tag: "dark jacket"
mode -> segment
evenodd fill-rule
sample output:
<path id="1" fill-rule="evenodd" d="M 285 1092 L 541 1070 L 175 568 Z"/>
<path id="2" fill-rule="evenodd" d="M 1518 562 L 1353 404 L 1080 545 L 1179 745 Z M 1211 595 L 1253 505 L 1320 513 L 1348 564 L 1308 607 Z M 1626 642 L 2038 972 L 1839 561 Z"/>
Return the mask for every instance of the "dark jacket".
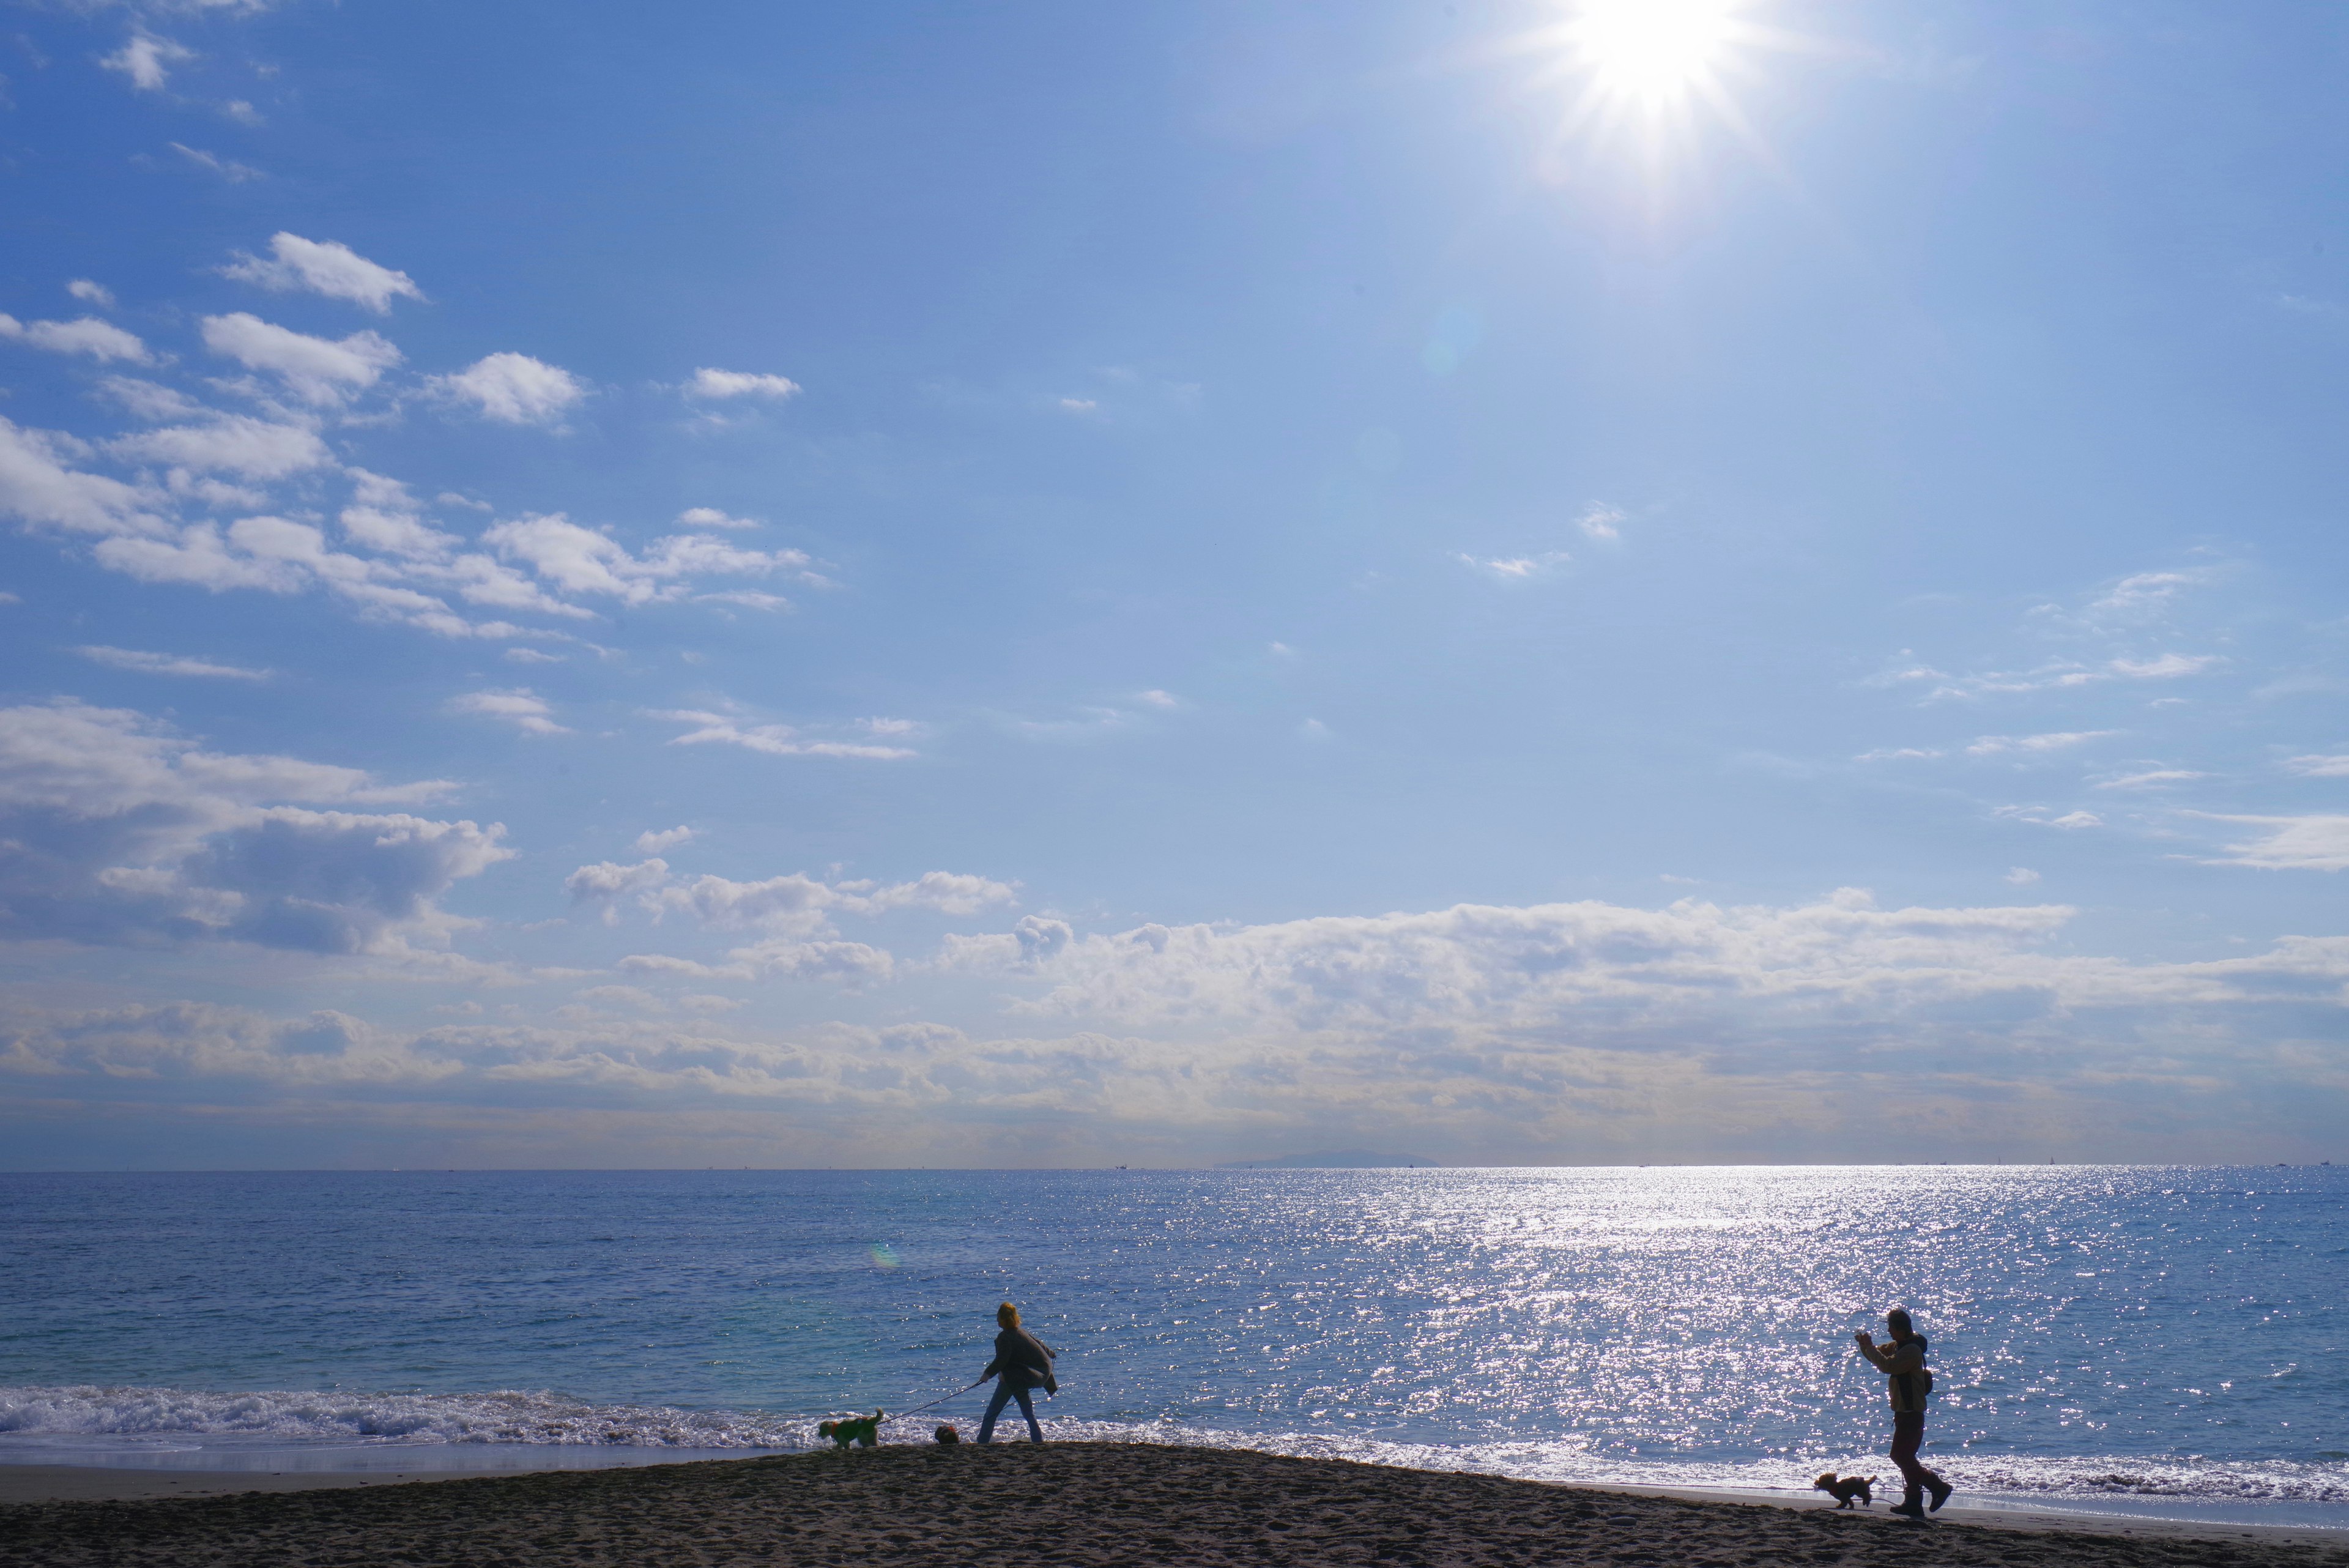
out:
<path id="1" fill-rule="evenodd" d="M 1030 1388 L 1044 1386 L 1052 1376 L 1053 1350 L 1021 1327 L 1002 1328 L 995 1340 L 995 1357 L 982 1372 L 980 1380 L 999 1376 L 1005 1387 Z"/>

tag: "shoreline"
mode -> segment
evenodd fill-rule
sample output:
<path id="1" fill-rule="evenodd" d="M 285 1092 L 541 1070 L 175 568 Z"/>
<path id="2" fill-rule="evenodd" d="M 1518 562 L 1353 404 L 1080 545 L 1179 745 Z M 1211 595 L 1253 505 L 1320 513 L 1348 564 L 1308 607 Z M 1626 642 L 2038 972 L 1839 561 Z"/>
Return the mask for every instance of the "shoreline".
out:
<path id="1" fill-rule="evenodd" d="M 1964 1563 L 2044 1564 L 2047 1543 L 2061 1540 L 2082 1568 L 2129 1568 L 2178 1551 L 2224 1552 L 2231 1561 L 2349 1566 L 2349 1532 L 2320 1525 L 2220 1522 L 1956 1501 L 1922 1527 L 1875 1509 L 1838 1511 L 1826 1496 L 1526 1480 L 1486 1474 L 1154 1444 L 1019 1443 L 994 1446 L 891 1445 L 876 1450 L 728 1459 L 697 1458 L 594 1468 L 434 1469 L 422 1452 L 414 1469 L 278 1471 L 0 1463 L 0 1539 L 42 1542 L 34 1556 L 0 1543 L 0 1564 L 204 1561 L 188 1539 L 218 1528 L 276 1540 L 281 1550 L 243 1560 L 293 1565 L 378 1560 L 424 1549 L 453 1530 L 478 1545 L 484 1524 L 540 1532 L 687 1501 L 677 1530 L 697 1535 L 788 1499 L 786 1512 L 822 1515 L 832 1531 L 878 1532 L 895 1551 L 908 1531 L 962 1561 L 978 1561 L 955 1529 L 924 1529 L 925 1503 L 958 1518 L 975 1502 L 969 1481 L 1002 1476 L 1064 1532 L 1092 1518 L 1088 1503 L 1125 1516 L 1153 1490 L 1175 1491 L 1135 1526 L 1218 1532 L 1256 1530 L 1290 1563 L 1414 1561 L 1336 1550 L 1432 1510 L 1457 1538 L 1433 1560 L 1466 1563 L 1547 1560 L 1509 1554 L 1529 1511 L 1601 1537 L 1671 1535 L 1682 1562 L 1727 1552 L 1763 1564 L 1815 1561 L 1817 1530 L 1866 1532 L 1847 1542 L 1911 1555 L 1928 1529 L 1939 1548 L 1968 1542 Z M 1336 1512 L 1330 1553 L 1309 1555 L 1277 1515 L 1301 1506 Z M 106 1545 L 129 1516 L 171 1543 L 157 1556 Z M 1121 1555 L 1117 1535 L 1062 1562 L 1216 1561 L 1216 1556 Z M 1045 1558 L 1016 1530 L 1000 1539 L 1008 1561 Z M 664 1562 L 657 1542 L 641 1542 L 628 1562 Z M 550 1565 L 619 1559 L 538 1553 Z M 680 1546 L 678 1562 L 706 1561 Z"/>

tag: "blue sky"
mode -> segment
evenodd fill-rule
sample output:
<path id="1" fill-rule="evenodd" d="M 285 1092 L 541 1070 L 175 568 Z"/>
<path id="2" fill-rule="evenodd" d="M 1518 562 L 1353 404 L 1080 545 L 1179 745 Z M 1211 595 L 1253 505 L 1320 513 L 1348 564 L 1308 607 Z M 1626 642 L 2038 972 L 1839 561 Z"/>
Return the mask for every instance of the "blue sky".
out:
<path id="1" fill-rule="evenodd" d="M 2349 632 L 2338 430 L 2349 407 L 2344 18 L 2326 5 L 1510 4 L 703 7 L 180 3 L 15 6 L 0 50 L 0 1162 L 16 1166 L 1189 1163 L 1367 1147 L 1445 1160 L 2296 1159 L 2348 1156 Z"/>

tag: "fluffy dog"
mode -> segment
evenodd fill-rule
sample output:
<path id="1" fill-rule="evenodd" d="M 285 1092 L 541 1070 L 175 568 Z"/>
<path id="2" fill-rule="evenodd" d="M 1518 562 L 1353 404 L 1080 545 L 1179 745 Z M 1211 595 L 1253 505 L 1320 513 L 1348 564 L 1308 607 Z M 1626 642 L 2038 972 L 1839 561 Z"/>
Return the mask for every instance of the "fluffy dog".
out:
<path id="1" fill-rule="evenodd" d="M 869 1417 L 842 1418 L 820 1423 L 818 1429 L 821 1436 L 828 1438 L 843 1451 L 856 1444 L 870 1449 L 877 1446 L 879 1424 L 885 1418 L 883 1410 L 877 1409 Z"/>
<path id="2" fill-rule="evenodd" d="M 934 1438 L 936 1443 L 943 1445 L 959 1444 L 962 1440 L 957 1429 L 950 1424 L 941 1424 L 935 1429 Z"/>
<path id="3" fill-rule="evenodd" d="M 1837 1510 L 1850 1510 L 1856 1499 L 1862 1506 L 1872 1506 L 1871 1485 L 1878 1478 L 1854 1476 L 1839 1478 L 1832 1470 L 1818 1476 L 1812 1488 L 1826 1492 L 1837 1500 Z"/>

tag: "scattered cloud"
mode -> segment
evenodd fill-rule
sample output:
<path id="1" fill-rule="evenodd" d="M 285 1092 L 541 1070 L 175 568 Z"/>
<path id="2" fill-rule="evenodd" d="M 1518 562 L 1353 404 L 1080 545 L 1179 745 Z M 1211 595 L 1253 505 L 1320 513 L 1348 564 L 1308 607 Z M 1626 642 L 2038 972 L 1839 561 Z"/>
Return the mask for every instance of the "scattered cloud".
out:
<path id="1" fill-rule="evenodd" d="M 85 317 L 70 321 L 38 320 L 25 324 L 4 313 L 0 313 L 0 338 L 17 340 L 51 352 L 84 355 L 103 362 L 118 360 L 141 364 L 151 363 L 151 357 L 142 340 L 126 330 L 94 317 Z"/>
<path id="2" fill-rule="evenodd" d="M 396 296 L 424 301 L 422 291 L 408 275 L 365 258 L 339 242 L 316 242 L 281 230 L 270 241 L 271 256 L 264 258 L 240 252 L 222 269 L 223 275 L 277 292 L 307 292 L 355 303 L 378 314 L 385 314 Z"/>
<path id="3" fill-rule="evenodd" d="M 1972 756 L 2023 754 L 2040 754 L 2067 749 L 2116 735 L 2121 732 L 2108 731 L 2062 732 L 2028 735 L 1990 735 L 1980 737 L 1965 748 L 1966 754 Z"/>
<path id="4" fill-rule="evenodd" d="M 1455 553 L 1455 559 L 1471 567 L 1505 581 L 1521 581 L 1543 576 L 1572 560 L 1567 552 L 1549 552 L 1538 555 L 1509 557 L 1484 558 L 1463 553 Z"/>
<path id="5" fill-rule="evenodd" d="M 2201 772 L 2174 769 L 2158 769 L 2110 777 L 2095 781 L 2095 787 L 2102 789 L 2149 789 L 2206 778 L 2211 775 Z"/>
<path id="6" fill-rule="evenodd" d="M 117 53 L 100 58 L 100 67 L 127 77 L 135 90 L 160 91 L 166 86 L 171 67 L 196 58 L 196 52 L 172 40 L 140 30 L 133 34 Z"/>
<path id="7" fill-rule="evenodd" d="M 302 334 L 264 321 L 245 312 L 203 317 L 201 333 L 208 349 L 252 369 L 276 374 L 297 398 L 315 405 L 338 405 L 351 393 L 374 385 L 385 370 L 401 362 L 400 350 L 375 332 L 362 331 L 335 341 Z"/>
<path id="8" fill-rule="evenodd" d="M 587 396 L 587 388 L 568 371 L 517 352 L 501 352 L 487 356 L 460 373 L 432 378 L 430 385 L 451 398 L 473 406 L 486 418 L 504 423 L 549 425 Z"/>
<path id="9" fill-rule="evenodd" d="M 2349 867 L 2349 815 L 2323 815 L 2281 816 L 2212 815 L 2213 820 L 2261 827 L 2266 831 L 2248 842 L 2226 846 L 2223 855 L 2204 863 L 2215 865 L 2230 865 L 2279 869 L 2341 870 Z"/>
<path id="10" fill-rule="evenodd" d="M 1165 711 L 1176 710 L 1185 706 L 1183 700 L 1164 690 L 1153 689 L 1136 693 L 1134 700 L 1145 705 Z"/>
<path id="11" fill-rule="evenodd" d="M 840 940 L 834 919 L 844 914 L 872 917 L 908 909 L 964 917 L 1014 899 L 1014 888 L 980 876 L 934 871 L 907 882 L 886 885 L 866 880 L 830 882 L 798 873 L 746 882 L 711 875 L 680 877 L 657 857 L 630 866 L 609 862 L 579 867 L 564 883 L 574 903 L 597 909 L 605 925 L 617 924 L 621 905 L 633 904 L 657 922 L 674 914 L 690 918 L 705 929 L 756 933 L 761 940 L 730 950 L 723 964 L 665 954 L 633 954 L 620 967 L 635 973 L 703 980 L 813 979 L 854 984 L 886 980 L 895 970 L 893 955 L 864 943 Z"/>
<path id="12" fill-rule="evenodd" d="M 85 658 L 102 664 L 136 672 L 179 677 L 221 679 L 257 682 L 273 679 L 273 671 L 193 658 L 95 645 L 79 647 L 74 650 Z"/>
<path id="13" fill-rule="evenodd" d="M 671 739 L 669 745 L 719 744 L 729 745 L 773 755 L 892 760 L 916 756 L 912 749 L 897 746 L 805 737 L 792 726 L 778 724 L 743 724 L 731 715 L 696 710 L 654 711 L 648 716 L 689 726 L 688 732 Z"/>
<path id="14" fill-rule="evenodd" d="M 802 392 L 801 385 L 781 375 L 733 371 L 701 367 L 696 370 L 684 389 L 689 398 L 705 400 L 723 400 L 749 397 L 783 401 Z"/>
<path id="15" fill-rule="evenodd" d="M 113 308 L 117 303 L 115 296 L 105 286 L 90 279 L 78 278 L 68 282 L 67 288 L 70 296 L 104 308 Z"/>
<path id="16" fill-rule="evenodd" d="M 1098 412 L 1099 405 L 1096 400 L 1068 397 L 1058 399 L 1058 408 L 1070 413 L 1089 415 Z"/>
<path id="17" fill-rule="evenodd" d="M 451 698 L 446 705 L 450 712 L 491 718 L 512 723 L 523 733 L 537 736 L 568 735 L 574 732 L 554 722 L 550 706 L 528 689 L 488 690 Z"/>
<path id="18" fill-rule="evenodd" d="M 202 422 L 165 427 L 120 438 L 110 444 L 113 452 L 141 461 L 200 472 L 229 472 L 252 479 L 271 480 L 334 464 L 334 456 L 316 431 L 305 426 L 243 415 L 217 414 Z"/>
<path id="19" fill-rule="evenodd" d="M 233 940 L 309 952 L 393 955 L 441 946 L 464 924 L 433 902 L 453 884 L 508 857 L 499 826 L 347 808 L 428 800 L 452 787 L 440 781 L 385 787 L 365 772 L 279 756 L 212 753 L 137 712 L 65 702 L 0 710 L 0 933 L 108 946 Z"/>
<path id="20" fill-rule="evenodd" d="M 761 526 L 756 520 L 734 517 L 718 509 L 707 507 L 693 507 L 681 512 L 677 518 L 678 525 L 691 530 L 711 529 L 745 530 Z"/>
<path id="21" fill-rule="evenodd" d="M 2288 759 L 2282 764 L 2287 771 L 2303 777 L 2349 777 L 2349 754 L 2304 754 Z"/>
<path id="22" fill-rule="evenodd" d="M 1858 754 L 1854 760 L 1862 763 L 1899 760 L 1930 760 L 1941 757 L 1944 753 L 1940 750 L 1904 747 L 1900 748 L 1880 748 Z"/>
<path id="23" fill-rule="evenodd" d="M 100 389 L 135 417 L 151 422 L 202 419 L 207 410 L 177 390 L 146 379 L 112 374 L 100 379 Z"/>
<path id="24" fill-rule="evenodd" d="M 672 601 L 689 596 L 685 579 L 692 576 L 788 575 L 820 582 L 805 553 L 790 549 L 770 552 L 747 550 L 710 535 L 674 535 L 657 539 L 639 558 L 607 535 L 573 523 L 563 514 L 531 514 L 494 524 L 481 535 L 482 542 L 507 558 L 526 564 L 540 579 L 569 594 L 609 597 L 629 606 Z"/>
<path id="25" fill-rule="evenodd" d="M 1587 537 L 1602 542 L 1614 542 L 1619 540 L 1621 524 L 1627 520 L 1627 515 L 1622 510 L 1600 502 L 1593 502 L 1587 504 L 1575 519 L 1576 524 Z"/>
<path id="26" fill-rule="evenodd" d="M 634 842 L 634 848 L 639 855 L 658 856 L 672 848 L 687 844 L 696 836 L 695 830 L 687 825 L 665 830 L 642 832 Z"/>
<path id="27" fill-rule="evenodd" d="M 264 171 L 250 165 L 224 158 L 209 151 L 194 148 L 177 141 L 170 141 L 171 148 L 190 162 L 233 183 L 243 183 L 264 178 Z"/>
<path id="28" fill-rule="evenodd" d="M 2099 815 L 2085 810 L 2076 810 L 2059 815 L 2042 806 L 2003 806 L 1995 808 L 1993 815 L 2003 818 L 2070 830 L 2101 827 L 2106 825 Z"/>
<path id="29" fill-rule="evenodd" d="M 2041 875 L 2036 869 L 2022 867 L 2010 867 L 2002 879 L 2013 885 L 2022 887 L 2035 884 L 2041 880 Z"/>

